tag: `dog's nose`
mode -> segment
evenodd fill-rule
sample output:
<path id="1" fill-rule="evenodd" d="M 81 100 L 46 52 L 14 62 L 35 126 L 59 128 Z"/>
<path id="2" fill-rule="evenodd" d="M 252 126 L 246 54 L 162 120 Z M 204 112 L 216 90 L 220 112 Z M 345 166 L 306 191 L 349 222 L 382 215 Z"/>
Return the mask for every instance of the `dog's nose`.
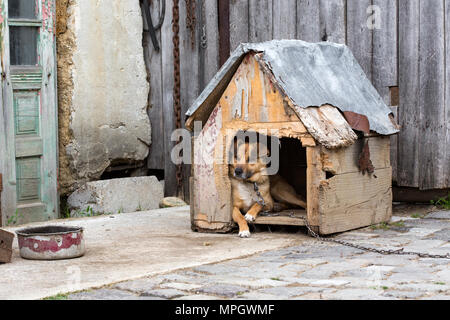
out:
<path id="1" fill-rule="evenodd" d="M 239 176 L 240 175 L 243 173 L 243 169 L 241 168 L 236 168 L 235 171 L 235 175 Z"/>

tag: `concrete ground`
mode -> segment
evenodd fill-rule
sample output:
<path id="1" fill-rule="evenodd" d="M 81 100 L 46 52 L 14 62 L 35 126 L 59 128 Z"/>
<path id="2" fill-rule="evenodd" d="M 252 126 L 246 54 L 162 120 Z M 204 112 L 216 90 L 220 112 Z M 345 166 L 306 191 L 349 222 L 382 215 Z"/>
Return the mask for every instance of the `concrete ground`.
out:
<path id="1" fill-rule="evenodd" d="M 15 249 L 13 264 L 0 265 L 0 298 L 36 299 L 64 293 L 53 298 L 70 299 L 324 299 L 441 299 L 450 300 L 450 259 L 420 258 L 416 256 L 382 255 L 363 251 L 330 243 L 324 243 L 308 237 L 303 230 L 268 232 L 255 232 L 250 239 L 240 239 L 234 234 L 223 235 L 194 233 L 190 231 L 188 207 L 144 212 L 58 222 L 64 224 L 85 226 L 88 251 L 85 257 L 73 260 L 45 262 L 22 260 Z M 450 211 L 433 212 L 426 215 L 430 208 L 407 207 L 397 207 L 391 223 L 357 230 L 337 235 L 336 238 L 371 247 L 394 249 L 404 247 L 406 251 L 416 251 L 439 254 L 450 253 Z M 97 288 L 69 294 L 65 293 L 96 287 Z"/>
<path id="2" fill-rule="evenodd" d="M 46 224 L 59 225 L 74 225 L 84 227 L 87 252 L 83 257 L 71 260 L 49 261 L 41 261 L 25 260 L 20 257 L 16 238 L 14 242 L 12 263 L 0 265 L 0 299 L 38 299 L 62 293 L 102 286 L 125 280 L 164 273 L 183 268 L 194 267 L 210 263 L 247 256 L 260 252 L 301 244 L 306 237 L 293 237 L 287 234 L 276 234 L 264 233 L 258 234 L 244 242 L 235 235 L 202 234 L 191 232 L 190 223 L 189 207 L 169 209 L 161 209 L 143 212 L 126 213 L 86 218 L 58 220 L 50 222 L 31 224 L 35 226 Z M 6 228 L 6 230 L 13 232 L 19 228 Z"/>

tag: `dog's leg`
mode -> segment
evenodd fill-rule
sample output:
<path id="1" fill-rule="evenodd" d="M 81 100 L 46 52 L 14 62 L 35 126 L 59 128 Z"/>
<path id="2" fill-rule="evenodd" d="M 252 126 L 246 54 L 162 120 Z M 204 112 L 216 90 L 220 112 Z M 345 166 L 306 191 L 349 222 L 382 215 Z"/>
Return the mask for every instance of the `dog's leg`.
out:
<path id="1" fill-rule="evenodd" d="M 245 220 L 249 221 L 247 222 L 251 222 L 255 221 L 256 218 L 259 213 L 262 209 L 263 208 L 260 204 L 256 203 L 250 208 L 250 209 L 245 216 Z"/>
<path id="2" fill-rule="evenodd" d="M 297 194 L 294 188 L 290 185 L 280 176 L 274 176 L 271 180 L 271 188 L 270 192 L 272 197 L 278 202 L 286 203 L 302 207 L 306 209 L 307 205 L 305 201 Z"/>
<path id="3" fill-rule="evenodd" d="M 235 223 L 236 222 L 238 224 L 239 228 L 239 237 L 243 238 L 247 238 L 250 237 L 250 233 L 248 225 L 246 220 L 242 215 L 240 211 L 237 207 L 234 207 L 232 217 Z"/>
<path id="4" fill-rule="evenodd" d="M 279 202 L 274 202 L 273 211 L 275 212 L 279 212 L 289 209 L 289 206 L 287 204 Z"/>

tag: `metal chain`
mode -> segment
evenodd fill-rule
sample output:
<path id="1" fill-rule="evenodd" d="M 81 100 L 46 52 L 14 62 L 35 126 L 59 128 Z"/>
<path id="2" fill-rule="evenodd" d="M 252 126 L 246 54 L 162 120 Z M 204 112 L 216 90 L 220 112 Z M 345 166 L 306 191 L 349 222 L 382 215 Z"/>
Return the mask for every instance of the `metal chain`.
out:
<path id="1" fill-rule="evenodd" d="M 173 106 L 175 117 L 175 121 L 176 129 L 181 129 L 181 109 L 180 86 L 180 50 L 179 46 L 180 42 L 179 35 L 179 0 L 173 0 L 173 6 L 172 10 L 173 18 L 172 22 L 173 40 L 173 54 L 174 76 L 173 99 Z M 182 167 L 180 163 L 176 167 L 176 172 L 177 190 L 178 196 L 181 192 L 182 182 Z M 176 143 L 176 144 L 180 142 L 179 139 Z"/>
<path id="2" fill-rule="evenodd" d="M 330 238 L 326 238 L 322 237 L 315 232 L 311 227 L 308 222 L 306 218 L 301 217 L 302 221 L 303 219 L 309 232 L 312 236 L 318 240 L 326 242 L 331 242 L 354 248 L 361 250 L 366 251 L 387 255 L 393 254 L 396 255 L 416 255 L 422 258 L 433 258 L 446 259 L 450 259 L 450 253 L 445 254 L 447 255 L 432 254 L 417 252 L 410 252 L 404 251 L 404 247 L 396 250 L 374 249 L 376 248 L 367 247 L 355 244 L 341 240 Z"/>
<path id="3" fill-rule="evenodd" d="M 404 251 L 404 247 L 396 250 L 374 249 L 376 248 L 367 247 L 344 241 L 331 238 L 325 238 L 316 233 L 309 224 L 307 219 L 303 217 L 296 217 L 304 221 L 306 227 L 310 235 L 319 241 L 336 243 L 344 246 L 351 247 L 361 250 L 386 255 L 416 255 L 422 258 L 450 259 L 450 252 L 445 255 L 436 254 L 432 254 L 417 252 L 412 252 Z M 260 201 L 256 201 L 261 205 L 264 204 L 264 200 L 261 195 L 257 183 L 254 183 L 254 189 Z M 264 216 L 280 216 L 277 214 L 270 214 L 264 213 Z M 294 216 L 291 212 L 290 216 L 294 218 Z"/>
<path id="4" fill-rule="evenodd" d="M 263 207 L 265 206 L 265 202 L 261 194 L 260 193 L 259 188 L 256 182 L 254 182 L 254 189 L 258 198 L 257 203 Z"/>
<path id="5" fill-rule="evenodd" d="M 190 30 L 190 34 L 192 50 L 196 49 L 195 48 L 195 38 L 196 18 L 196 4 L 195 0 L 185 0 L 186 4 L 186 28 Z"/>

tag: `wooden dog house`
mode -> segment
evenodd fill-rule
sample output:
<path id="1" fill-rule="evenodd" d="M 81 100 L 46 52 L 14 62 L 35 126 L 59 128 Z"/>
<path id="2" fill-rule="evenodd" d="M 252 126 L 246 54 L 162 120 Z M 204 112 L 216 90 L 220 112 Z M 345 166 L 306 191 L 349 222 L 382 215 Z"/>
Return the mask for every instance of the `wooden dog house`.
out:
<path id="1" fill-rule="evenodd" d="M 238 47 L 187 112 L 186 127 L 194 131 L 192 172 L 190 181 L 191 201 L 191 218 L 193 230 L 209 232 L 228 232 L 233 228 L 231 188 L 226 160 L 226 145 L 230 135 L 239 131 L 272 132 L 281 140 L 280 173 L 307 199 L 307 210 L 291 210 L 271 216 L 259 216 L 255 224 L 304 225 L 304 220 L 298 217 L 306 217 L 309 224 L 322 234 L 340 232 L 390 220 L 392 212 L 392 197 L 389 135 L 399 132 L 390 110 L 367 78 L 347 46 L 326 42 L 313 44 L 297 40 L 274 40 L 256 44 L 243 44 Z"/>

